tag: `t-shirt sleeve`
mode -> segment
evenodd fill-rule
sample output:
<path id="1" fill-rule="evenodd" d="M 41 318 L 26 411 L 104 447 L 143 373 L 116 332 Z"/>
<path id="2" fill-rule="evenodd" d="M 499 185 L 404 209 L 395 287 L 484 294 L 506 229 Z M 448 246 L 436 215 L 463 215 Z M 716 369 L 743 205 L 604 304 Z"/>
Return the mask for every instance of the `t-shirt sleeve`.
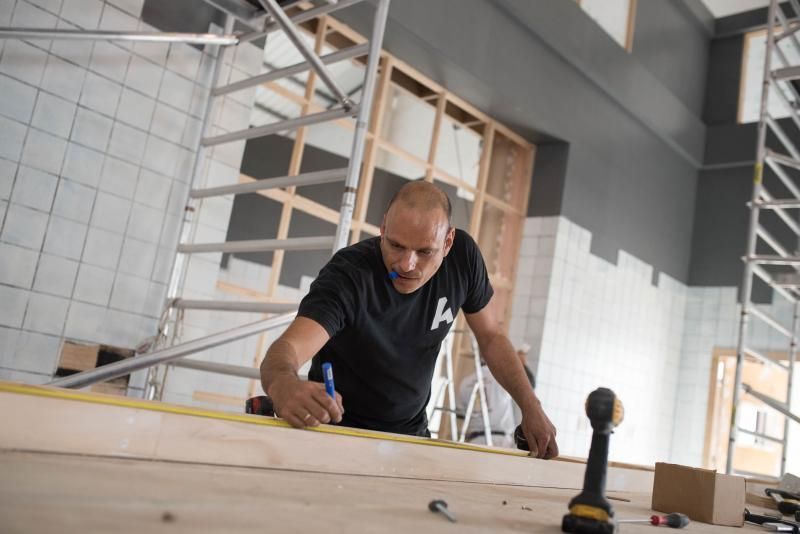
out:
<path id="1" fill-rule="evenodd" d="M 357 293 L 354 280 L 347 273 L 347 263 L 341 255 L 335 255 L 321 270 L 317 278 L 312 282 L 309 292 L 301 301 L 297 315 L 311 319 L 322 325 L 332 338 L 347 324 L 353 320 L 356 305 L 355 301 Z"/>
<path id="2" fill-rule="evenodd" d="M 477 245 L 470 235 L 465 232 L 458 232 L 457 238 L 464 240 L 464 248 L 466 271 L 467 281 L 467 292 L 466 299 L 462 307 L 463 311 L 468 314 L 477 313 L 487 305 L 494 293 L 494 291 L 489 280 L 487 269 L 482 255 Z"/>

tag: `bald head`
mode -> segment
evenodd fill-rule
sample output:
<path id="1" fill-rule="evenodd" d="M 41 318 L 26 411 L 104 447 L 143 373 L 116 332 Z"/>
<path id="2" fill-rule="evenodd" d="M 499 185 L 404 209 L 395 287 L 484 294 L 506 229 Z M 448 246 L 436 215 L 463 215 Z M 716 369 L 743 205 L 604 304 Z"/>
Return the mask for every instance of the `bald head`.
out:
<path id="1" fill-rule="evenodd" d="M 451 226 L 451 205 L 448 197 L 446 193 L 434 185 L 428 182 L 417 180 L 405 184 L 397 191 L 390 201 L 386 211 L 388 213 L 394 204 L 401 204 L 405 207 L 425 212 L 440 210 L 446 215 L 448 226 Z"/>

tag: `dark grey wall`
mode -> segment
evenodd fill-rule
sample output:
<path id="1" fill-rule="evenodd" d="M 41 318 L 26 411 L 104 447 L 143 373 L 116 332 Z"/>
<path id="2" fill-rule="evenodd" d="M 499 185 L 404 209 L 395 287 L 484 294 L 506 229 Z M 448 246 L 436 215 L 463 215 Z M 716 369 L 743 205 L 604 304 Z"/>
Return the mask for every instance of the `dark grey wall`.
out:
<path id="1" fill-rule="evenodd" d="M 425 2 L 393 2 L 384 48 L 535 142 L 544 138 L 569 144 L 566 161 L 546 161 L 550 183 L 532 185 L 531 214 L 560 213 L 593 232 L 592 251 L 614 262 L 621 248 L 654 265 L 655 269 L 683 281 L 688 280 L 692 223 L 697 169 L 703 160 L 705 128 L 699 116 L 703 97 L 709 35 L 708 15 L 697 0 L 642 0 L 637 17 L 639 50 L 629 55 L 573 2 L 536 0 L 432 0 Z M 339 17 L 363 33 L 369 31 L 372 9 L 364 7 L 343 12 Z"/>

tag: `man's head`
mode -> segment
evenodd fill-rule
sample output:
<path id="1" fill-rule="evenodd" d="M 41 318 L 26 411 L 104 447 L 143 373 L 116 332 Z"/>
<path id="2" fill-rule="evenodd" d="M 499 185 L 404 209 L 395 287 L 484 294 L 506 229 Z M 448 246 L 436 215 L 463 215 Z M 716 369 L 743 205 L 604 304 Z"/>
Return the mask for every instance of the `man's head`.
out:
<path id="1" fill-rule="evenodd" d="M 455 229 L 450 226 L 451 207 L 447 195 L 434 185 L 423 181 L 414 181 L 406 184 L 398 190 L 390 202 L 381 225 L 381 239 L 380 243 L 383 260 L 388 271 L 398 273 L 391 281 L 397 291 L 404 294 L 412 293 L 424 285 L 437 271 L 453 244 Z"/>

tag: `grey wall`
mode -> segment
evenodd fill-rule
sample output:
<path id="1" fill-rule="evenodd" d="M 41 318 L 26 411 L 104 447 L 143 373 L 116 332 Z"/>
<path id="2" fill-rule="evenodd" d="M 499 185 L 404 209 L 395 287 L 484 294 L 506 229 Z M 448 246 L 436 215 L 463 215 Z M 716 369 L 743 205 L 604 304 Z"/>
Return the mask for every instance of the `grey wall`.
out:
<path id="1" fill-rule="evenodd" d="M 691 266 L 689 280 L 690 285 L 713 286 L 740 286 L 743 272 L 741 257 L 745 254 L 749 212 L 746 203 L 751 200 L 756 147 L 757 123 L 739 124 L 737 119 L 742 58 L 744 47 L 744 33 L 766 19 L 765 9 L 754 11 L 717 20 L 717 32 L 723 33 L 712 40 L 711 47 L 703 117 L 708 126 L 704 165 L 698 177 L 697 202 L 695 208 Z M 793 249 L 793 235 L 783 222 L 771 213 L 762 215 L 762 225 L 784 244 Z M 784 198 L 788 193 L 774 174 L 767 167 L 764 177 L 764 186 L 777 197 Z M 754 287 L 754 300 L 766 303 L 772 296 L 765 284 L 757 283 Z M 800 134 L 787 118 L 779 121 L 783 128 L 800 144 Z M 784 149 L 773 135 L 768 135 L 767 145 L 785 153 Z M 772 253 L 765 245 L 759 244 L 759 252 Z"/>
<path id="2" fill-rule="evenodd" d="M 688 279 L 696 174 L 704 155 L 705 127 L 699 116 L 703 93 L 709 36 L 707 15 L 698 2 L 642 0 L 637 18 L 639 51 L 629 55 L 573 2 L 502 0 L 439 0 L 426 2 L 394 2 L 384 44 L 389 51 L 533 141 L 556 139 L 569 144 L 567 159 L 561 161 L 562 172 L 549 172 L 549 199 L 543 201 L 538 183 L 532 189 L 531 207 L 534 213 L 561 214 L 591 231 L 593 252 L 614 262 L 621 248 L 682 282 Z M 340 18 L 363 33 L 369 31 L 372 11 L 366 7 L 342 12 Z M 680 54 L 658 51 L 658 43 L 666 49 L 679 48 Z M 545 161 L 552 170 L 559 162 Z"/>

